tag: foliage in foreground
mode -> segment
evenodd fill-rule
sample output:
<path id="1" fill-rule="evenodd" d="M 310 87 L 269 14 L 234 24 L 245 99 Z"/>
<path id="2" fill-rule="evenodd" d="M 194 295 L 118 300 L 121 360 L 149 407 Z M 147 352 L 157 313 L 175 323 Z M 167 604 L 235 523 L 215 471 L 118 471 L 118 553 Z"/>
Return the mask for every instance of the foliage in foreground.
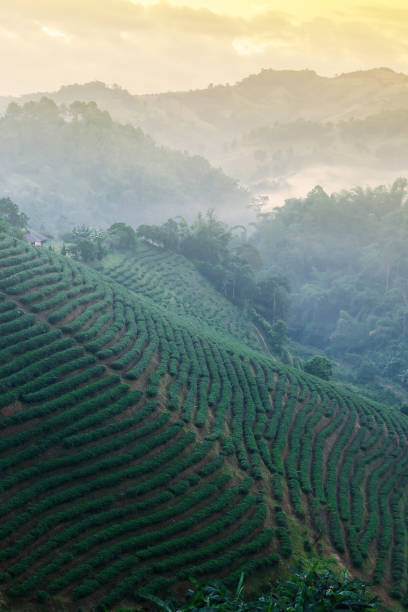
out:
<path id="1" fill-rule="evenodd" d="M 245 598 L 244 577 L 242 573 L 235 592 L 231 592 L 219 582 L 215 582 L 202 586 L 193 580 L 194 588 L 187 591 L 185 601 L 178 603 L 171 601 L 164 601 L 152 595 L 145 595 L 161 609 L 167 612 L 182 612 L 213 609 L 225 612 L 235 611 L 246 612 L 313 612 L 343 610 L 350 611 L 387 610 L 381 604 L 379 599 L 367 592 L 367 585 L 358 579 L 349 577 L 346 571 L 342 577 L 338 577 L 329 569 L 320 570 L 313 568 L 305 571 L 293 571 L 289 579 L 280 581 L 273 585 L 270 592 L 249 600 Z"/>
<path id="2" fill-rule="evenodd" d="M 316 355 L 304 363 L 304 370 L 308 373 L 316 376 L 325 380 L 330 380 L 332 373 L 332 366 L 331 361 L 324 356 Z"/>

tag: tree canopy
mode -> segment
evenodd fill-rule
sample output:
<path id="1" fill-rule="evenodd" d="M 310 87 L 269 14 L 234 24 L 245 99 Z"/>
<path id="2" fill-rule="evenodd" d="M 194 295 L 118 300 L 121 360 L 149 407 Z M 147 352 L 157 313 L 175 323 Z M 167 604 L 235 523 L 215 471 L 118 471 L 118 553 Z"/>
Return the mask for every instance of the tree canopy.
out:
<path id="1" fill-rule="evenodd" d="M 0 219 L 1 219 L 11 226 L 19 229 L 23 229 L 27 227 L 28 222 L 28 218 L 26 214 L 19 211 L 19 207 L 9 198 L 0 198 Z"/>
<path id="2" fill-rule="evenodd" d="M 289 296 L 290 287 L 287 278 L 282 274 L 274 276 L 261 275 L 263 264 L 257 248 L 252 244 L 247 242 L 245 230 L 239 238 L 234 233 L 236 229 L 242 229 L 242 226 L 230 227 L 215 217 L 214 211 L 210 209 L 204 214 L 200 212 L 195 220 L 190 224 L 182 217 L 170 219 L 160 226 L 142 225 L 137 228 L 137 236 L 155 245 L 182 253 L 186 257 L 194 262 L 198 269 L 221 292 L 231 300 L 237 303 L 254 305 L 269 323 L 287 319 L 290 305 Z"/>
<path id="3" fill-rule="evenodd" d="M 4 116 L 0 118 L 0 180 L 5 193 L 20 204 L 35 222 L 38 230 L 43 226 L 51 231 L 65 231 L 78 224 L 108 226 L 118 220 L 135 225 L 142 223 L 161 223 L 171 214 L 184 214 L 191 218 L 202 208 L 215 205 L 220 211 L 245 206 L 248 196 L 245 190 L 239 188 L 236 181 L 212 166 L 202 157 L 160 147 L 138 127 L 114 122 L 108 112 L 100 110 L 94 102 L 74 102 L 68 106 L 59 106 L 47 97 L 20 105 L 12 103 Z"/>
<path id="4" fill-rule="evenodd" d="M 292 314 L 289 324 L 292 337 L 303 344 L 312 345 L 347 362 L 356 374 L 365 363 L 373 364 L 377 376 L 390 376 L 397 382 L 406 384 L 405 374 L 408 350 L 408 181 L 400 178 L 389 187 L 365 188 L 358 187 L 329 195 L 318 185 L 304 198 L 288 199 L 284 206 L 259 215 L 256 229 L 251 241 L 259 250 L 269 274 L 283 274 L 288 277 L 292 288 Z"/>

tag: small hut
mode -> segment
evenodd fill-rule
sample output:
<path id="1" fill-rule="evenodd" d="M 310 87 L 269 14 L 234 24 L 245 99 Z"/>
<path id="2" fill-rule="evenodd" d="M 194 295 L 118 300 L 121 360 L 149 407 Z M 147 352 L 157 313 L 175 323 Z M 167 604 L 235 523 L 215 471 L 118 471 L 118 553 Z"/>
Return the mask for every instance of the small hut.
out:
<path id="1" fill-rule="evenodd" d="M 41 247 L 49 240 L 47 237 L 39 233 L 34 230 L 28 230 L 26 231 L 25 238 L 27 242 L 34 246 Z"/>

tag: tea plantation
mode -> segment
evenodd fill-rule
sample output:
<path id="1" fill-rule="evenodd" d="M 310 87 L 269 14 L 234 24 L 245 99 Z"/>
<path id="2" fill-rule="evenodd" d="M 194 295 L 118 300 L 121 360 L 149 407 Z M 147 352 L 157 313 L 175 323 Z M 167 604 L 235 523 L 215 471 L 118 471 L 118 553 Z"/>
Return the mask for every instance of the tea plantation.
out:
<path id="1" fill-rule="evenodd" d="M 255 349 L 262 350 L 263 346 L 251 322 L 250 317 L 221 295 L 197 270 L 193 263 L 181 255 L 140 241 L 137 245 L 135 255 L 112 253 L 103 259 L 102 272 L 123 286 L 137 293 L 148 297 L 167 310 L 186 318 L 199 318 L 201 322 L 216 330 L 220 335 L 230 334 Z"/>
<path id="2" fill-rule="evenodd" d="M 20 610 L 30 601 L 33 609 L 44 610 L 44 601 L 53 600 L 66 610 L 111 610 L 137 603 L 144 592 L 184 591 L 190 576 L 204 580 L 224 576 L 233 585 L 242 570 L 250 577 L 277 570 L 304 549 L 312 554 L 335 552 L 343 564 L 379 584 L 396 597 L 407 597 L 408 418 L 398 411 L 341 392 L 334 386 L 285 366 L 231 338 L 221 342 L 216 332 L 207 331 L 191 317 L 184 325 L 181 318 L 86 267 L 54 253 L 3 237 L 0 242 L 0 482 L 1 507 L 0 588 L 13 610 Z M 123 274 L 133 283 L 131 265 Z M 205 308 L 198 292 L 197 308 Z"/>

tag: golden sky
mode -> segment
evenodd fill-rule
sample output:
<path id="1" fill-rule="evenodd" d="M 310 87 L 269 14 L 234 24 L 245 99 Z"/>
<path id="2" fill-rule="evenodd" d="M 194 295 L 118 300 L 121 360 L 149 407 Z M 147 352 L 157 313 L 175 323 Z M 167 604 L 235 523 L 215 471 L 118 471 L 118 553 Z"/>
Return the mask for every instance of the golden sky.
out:
<path id="1" fill-rule="evenodd" d="M 165 2 L 152 0 L 0 0 L 0 52 L 1 62 L 0 95 L 53 90 L 64 84 L 97 80 L 121 85 L 134 93 L 154 92 L 205 87 L 210 83 L 232 83 L 263 68 L 286 69 L 311 69 L 326 75 L 381 66 L 408 73 L 408 0 L 355 1 L 291 0 L 206 0 L 174 0 Z"/>

